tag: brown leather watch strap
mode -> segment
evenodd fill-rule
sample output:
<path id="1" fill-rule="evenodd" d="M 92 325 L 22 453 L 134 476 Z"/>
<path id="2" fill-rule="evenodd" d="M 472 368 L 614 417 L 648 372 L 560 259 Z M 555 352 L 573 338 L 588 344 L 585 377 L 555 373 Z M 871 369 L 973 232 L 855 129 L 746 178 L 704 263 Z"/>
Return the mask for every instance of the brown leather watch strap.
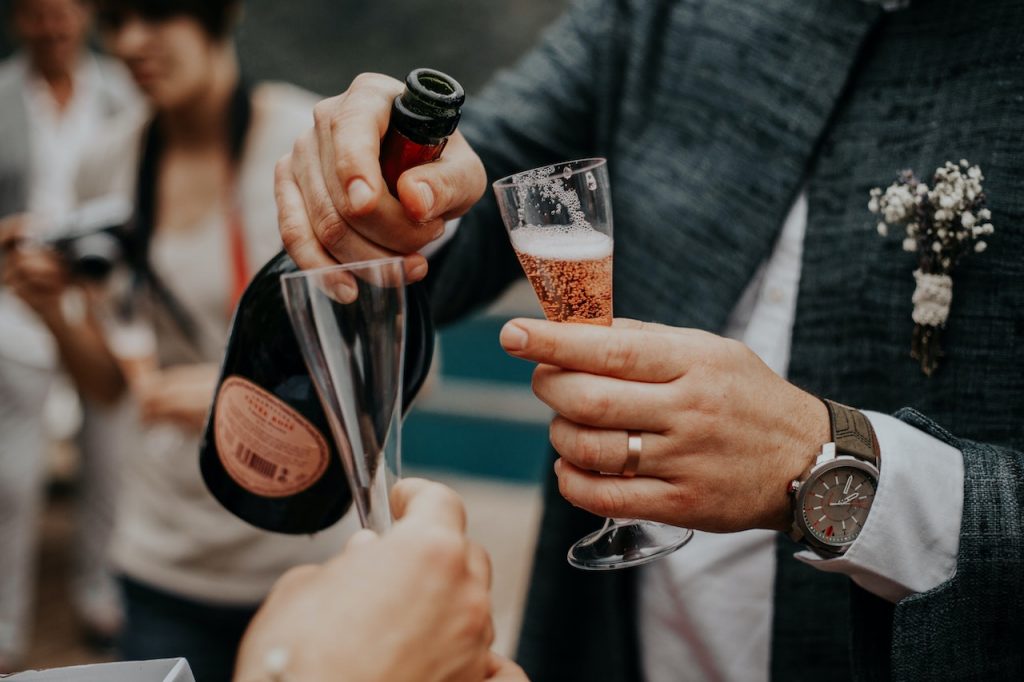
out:
<path id="1" fill-rule="evenodd" d="M 829 414 L 832 439 L 835 444 L 837 453 L 856 457 L 868 461 L 876 467 L 880 467 L 880 452 L 876 436 L 870 422 L 864 414 L 853 408 L 827 399 L 823 399 Z"/>

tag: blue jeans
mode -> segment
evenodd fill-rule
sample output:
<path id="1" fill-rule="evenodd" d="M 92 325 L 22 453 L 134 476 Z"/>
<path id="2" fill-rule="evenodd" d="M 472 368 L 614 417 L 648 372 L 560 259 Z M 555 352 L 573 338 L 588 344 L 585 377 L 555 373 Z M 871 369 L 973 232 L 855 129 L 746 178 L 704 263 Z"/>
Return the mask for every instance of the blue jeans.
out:
<path id="1" fill-rule="evenodd" d="M 126 622 L 119 644 L 121 658 L 125 660 L 144 660 L 183 657 L 188 661 L 197 682 L 231 682 L 238 646 L 247 626 L 259 606 L 245 607 L 226 606 L 194 601 L 157 589 L 123 576 L 120 581 L 124 596 Z"/>

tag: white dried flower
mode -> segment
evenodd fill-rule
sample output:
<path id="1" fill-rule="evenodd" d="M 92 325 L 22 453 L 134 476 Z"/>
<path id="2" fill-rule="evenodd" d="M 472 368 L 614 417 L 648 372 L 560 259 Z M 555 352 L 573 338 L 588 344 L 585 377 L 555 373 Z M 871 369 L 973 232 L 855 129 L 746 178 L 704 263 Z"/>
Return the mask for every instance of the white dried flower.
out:
<path id="1" fill-rule="evenodd" d="M 883 214 L 885 222 L 892 224 L 899 224 L 908 218 L 916 203 L 914 196 L 907 186 L 896 183 L 886 189 L 884 195 L 879 198 L 879 207 Z"/>
<path id="2" fill-rule="evenodd" d="M 948 279 L 949 273 L 966 250 L 973 245 L 975 251 L 980 253 L 988 247 L 980 238 L 995 231 L 990 221 L 991 212 L 984 207 L 983 176 L 979 167 L 970 165 L 965 158 L 958 163 L 947 162 L 935 170 L 932 180 L 932 188 L 916 179 L 912 171 L 902 171 L 898 180 L 885 189 L 875 188 L 869 190 L 870 197 L 867 207 L 871 213 L 877 215 L 876 231 L 885 238 L 894 227 L 903 225 L 905 232 L 901 247 L 907 252 L 930 251 L 930 261 L 942 271 L 935 276 Z"/>

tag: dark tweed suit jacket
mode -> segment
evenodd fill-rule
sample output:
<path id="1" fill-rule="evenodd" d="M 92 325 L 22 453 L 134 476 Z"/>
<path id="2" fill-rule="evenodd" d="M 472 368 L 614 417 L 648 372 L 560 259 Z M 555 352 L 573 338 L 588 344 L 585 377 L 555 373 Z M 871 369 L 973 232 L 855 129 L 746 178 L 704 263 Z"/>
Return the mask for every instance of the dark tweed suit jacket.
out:
<path id="1" fill-rule="evenodd" d="M 809 195 L 809 216 L 790 367 L 790 380 L 817 394 L 867 409 L 887 411 L 963 450 L 966 470 L 964 509 L 957 573 L 946 585 L 890 605 L 854 587 L 846 577 L 822 574 L 791 559 L 795 547 L 780 537 L 772 652 L 773 679 L 1024 679 L 1024 426 L 1024 32 L 1024 3 L 1019 0 L 915 0 L 910 9 L 887 14 L 858 0 L 584 0 L 577 2 L 531 54 L 474 100 L 463 127 L 493 177 L 568 158 L 602 155 L 609 157 L 616 221 L 615 298 L 616 315 L 718 331 L 760 262 L 770 254 L 785 215 L 804 183 Z M 567 505 L 550 483 L 518 658 L 535 681 L 642 680 L 638 657 L 634 573 L 588 574 L 566 566 L 566 546 L 596 525 L 598 520 Z M 866 207 L 869 188 L 887 185 L 903 167 L 928 175 L 942 162 L 963 158 L 982 165 L 996 229 L 988 251 L 965 259 L 955 277 L 954 304 L 943 342 L 947 353 L 937 374 L 927 379 L 909 356 L 914 256 L 901 251 L 900 236 L 878 237 Z M 455 240 L 442 253 L 430 280 L 436 315 L 443 321 L 455 318 L 494 298 L 521 273 L 489 196 L 466 217 Z"/>

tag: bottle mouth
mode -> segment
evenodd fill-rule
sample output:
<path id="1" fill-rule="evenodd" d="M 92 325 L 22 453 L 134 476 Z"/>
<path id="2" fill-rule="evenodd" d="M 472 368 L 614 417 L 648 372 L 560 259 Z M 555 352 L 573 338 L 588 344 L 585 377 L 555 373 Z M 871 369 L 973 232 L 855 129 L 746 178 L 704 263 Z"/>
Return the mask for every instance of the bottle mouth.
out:
<path id="1" fill-rule="evenodd" d="M 410 72 L 406 79 L 406 88 L 411 97 L 405 102 L 410 109 L 417 111 L 416 103 L 421 103 L 433 109 L 452 110 L 458 110 L 463 104 L 465 100 L 465 91 L 457 81 L 446 74 L 436 70 L 427 68 L 419 68 Z"/>
<path id="2" fill-rule="evenodd" d="M 465 93 L 461 85 L 448 75 L 434 69 L 418 68 L 409 73 L 402 93 L 395 98 L 392 109 L 400 115 L 395 123 L 398 131 L 419 144 L 439 144 L 442 139 L 452 134 L 456 128 L 461 114 L 461 107 L 465 101 Z"/>

